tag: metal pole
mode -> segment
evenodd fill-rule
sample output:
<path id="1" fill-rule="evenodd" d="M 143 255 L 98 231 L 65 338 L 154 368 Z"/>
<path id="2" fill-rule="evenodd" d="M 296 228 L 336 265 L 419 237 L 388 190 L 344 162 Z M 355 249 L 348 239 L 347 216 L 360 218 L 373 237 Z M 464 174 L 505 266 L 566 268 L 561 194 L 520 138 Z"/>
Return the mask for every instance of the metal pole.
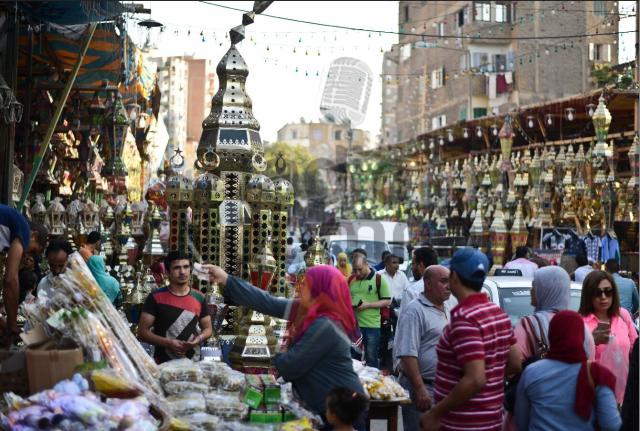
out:
<path id="1" fill-rule="evenodd" d="M 15 94 L 17 93 L 17 71 L 19 28 L 17 13 L 17 5 L 6 5 L 5 14 L 0 13 L 0 28 L 2 28 L 2 34 L 0 34 L 0 38 L 5 40 L 4 46 L 0 46 L 0 69 L 7 83 Z M 0 173 L 0 203 L 4 203 L 8 205 L 12 204 L 13 163 L 14 157 L 15 133 L 16 127 L 15 123 L 6 123 L 0 119 Z"/>
<path id="2" fill-rule="evenodd" d="M 39 152 L 34 159 L 32 170 L 28 181 L 25 185 L 21 199 L 18 205 L 18 211 L 21 211 L 24 206 L 27 197 L 30 191 L 47 149 L 57 124 L 59 120 L 67 100 L 85 56 L 93 36 L 97 27 L 98 23 L 95 22 L 90 24 L 85 40 L 79 54 L 79 56 L 73 68 L 69 77 L 50 123 L 46 134 Z"/>
<path id="3" fill-rule="evenodd" d="M 23 130 L 23 151 L 24 157 L 23 161 L 24 165 L 23 168 L 27 167 L 31 154 L 29 142 L 30 142 L 31 122 L 31 109 L 33 85 L 33 47 L 34 49 L 33 31 L 31 25 L 27 25 L 27 35 L 29 39 L 28 48 L 27 79 L 26 94 L 24 108 L 24 117 L 22 122 Z"/>
<path id="4" fill-rule="evenodd" d="M 469 74 L 468 87 L 468 112 L 466 120 L 468 121 L 473 119 L 472 104 L 472 80 L 474 75 L 471 73 Z M 471 54 L 469 50 L 467 49 L 466 53 L 468 61 L 467 62 L 467 69 L 471 71 Z"/>

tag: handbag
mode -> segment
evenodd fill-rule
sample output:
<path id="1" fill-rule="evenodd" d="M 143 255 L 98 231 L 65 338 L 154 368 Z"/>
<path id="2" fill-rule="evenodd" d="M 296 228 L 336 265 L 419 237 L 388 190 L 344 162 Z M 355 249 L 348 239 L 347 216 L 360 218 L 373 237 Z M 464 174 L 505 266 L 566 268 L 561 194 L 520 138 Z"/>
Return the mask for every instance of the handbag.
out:
<path id="1" fill-rule="evenodd" d="M 549 350 L 549 344 L 543 327 L 539 318 L 535 314 L 532 316 L 527 316 L 523 317 L 523 327 L 527 335 L 528 344 L 533 355 L 523 361 L 522 367 L 522 371 L 508 379 L 505 384 L 504 397 L 504 407 L 509 413 L 514 414 L 515 409 L 517 388 L 519 380 L 525 368 L 532 363 L 545 358 Z M 530 317 L 535 318 L 539 331 L 540 337 L 537 336 L 532 324 Z"/>

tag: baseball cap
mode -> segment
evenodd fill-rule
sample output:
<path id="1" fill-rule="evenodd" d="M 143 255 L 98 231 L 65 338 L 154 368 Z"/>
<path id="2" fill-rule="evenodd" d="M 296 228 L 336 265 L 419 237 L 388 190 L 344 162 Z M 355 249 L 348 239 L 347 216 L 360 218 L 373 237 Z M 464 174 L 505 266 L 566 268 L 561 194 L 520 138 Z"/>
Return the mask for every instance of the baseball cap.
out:
<path id="1" fill-rule="evenodd" d="M 489 262 L 486 256 L 479 250 L 471 248 L 466 248 L 456 251 L 451 259 L 449 267 L 451 271 L 454 271 L 461 278 L 473 283 L 483 283 L 489 270 Z"/>

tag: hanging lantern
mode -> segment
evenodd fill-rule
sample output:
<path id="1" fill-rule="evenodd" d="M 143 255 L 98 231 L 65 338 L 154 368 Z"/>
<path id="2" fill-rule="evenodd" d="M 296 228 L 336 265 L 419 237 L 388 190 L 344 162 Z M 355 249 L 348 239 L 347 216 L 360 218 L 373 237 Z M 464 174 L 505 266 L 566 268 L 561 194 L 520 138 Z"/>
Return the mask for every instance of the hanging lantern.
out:
<path id="1" fill-rule="evenodd" d="M 534 117 L 532 116 L 527 116 L 527 124 L 529 128 L 533 128 L 534 126 Z"/>
<path id="2" fill-rule="evenodd" d="M 596 134 L 597 141 L 592 154 L 595 158 L 599 158 L 608 156 L 610 152 L 606 142 L 606 139 L 611 121 L 611 115 L 605 103 L 604 97 L 600 95 L 599 103 L 592 117 L 593 122 Z"/>
<path id="3" fill-rule="evenodd" d="M 141 110 L 141 106 L 139 104 L 135 103 L 130 103 L 126 105 L 126 109 L 128 114 L 128 116 L 131 122 L 135 122 L 139 115 Z"/>
<path id="4" fill-rule="evenodd" d="M 439 135 L 438 138 L 438 143 L 440 147 L 444 146 L 444 139 L 442 135 Z"/>
<path id="5" fill-rule="evenodd" d="M 596 105 L 592 103 L 590 103 L 586 105 L 586 111 L 588 115 L 590 118 L 594 116 L 593 115 L 596 109 Z"/>
<path id="6" fill-rule="evenodd" d="M 545 124 L 548 126 L 552 126 L 553 124 L 553 115 L 551 114 L 546 114 L 545 117 Z"/>
<path id="7" fill-rule="evenodd" d="M 482 136 L 482 128 L 479 126 L 477 126 L 476 129 L 476 136 L 479 138 L 483 137 Z"/>
<path id="8" fill-rule="evenodd" d="M 505 121 L 499 135 L 502 156 L 503 160 L 503 164 L 502 169 L 505 170 L 510 167 L 510 159 L 512 148 L 514 135 L 512 125 L 512 120 L 510 115 L 505 116 Z"/>
<path id="9" fill-rule="evenodd" d="M 450 128 L 446 130 L 448 139 L 449 142 L 453 142 L 454 139 L 452 129 L 451 130 Z"/>
<path id="10" fill-rule="evenodd" d="M 122 96 L 118 93 L 113 108 L 113 112 L 109 120 L 109 135 L 111 150 L 111 156 L 103 170 L 103 175 L 114 177 L 125 177 L 127 174 L 127 170 L 122 158 L 122 154 L 127 132 L 130 122 L 125 108 L 122 102 Z"/>
<path id="11" fill-rule="evenodd" d="M 492 124 L 491 127 L 493 137 L 494 136 L 498 136 L 498 129 L 496 124 Z"/>
<path id="12" fill-rule="evenodd" d="M 61 202 L 61 198 L 55 198 L 52 202 L 48 210 L 48 223 L 50 230 L 50 237 L 56 237 L 64 235 L 65 230 L 66 226 L 66 211 L 64 207 Z"/>
<path id="13" fill-rule="evenodd" d="M 468 128 L 463 128 L 463 137 L 466 139 L 468 139 L 469 135 L 468 132 Z"/>
<path id="14" fill-rule="evenodd" d="M 569 121 L 573 121 L 575 117 L 575 109 L 571 107 L 569 107 L 565 109 L 565 115 L 567 120 Z"/>

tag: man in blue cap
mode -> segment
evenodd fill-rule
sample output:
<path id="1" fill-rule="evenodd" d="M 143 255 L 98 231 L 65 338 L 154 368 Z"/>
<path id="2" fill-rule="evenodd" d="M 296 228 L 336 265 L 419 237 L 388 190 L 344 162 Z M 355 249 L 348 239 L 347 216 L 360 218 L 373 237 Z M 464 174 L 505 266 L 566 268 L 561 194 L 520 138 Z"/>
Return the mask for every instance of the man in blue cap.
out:
<path id="1" fill-rule="evenodd" d="M 476 249 L 466 248 L 457 251 L 450 261 L 450 290 L 460 303 L 451 312 L 451 322 L 444 330 L 437 347 L 438 360 L 434 392 L 436 405 L 421 418 L 422 430 L 480 429 L 501 431 L 505 376 L 519 371 L 521 366 L 519 357 L 515 346 L 516 342 L 509 317 L 481 291 L 490 266 L 487 257 Z"/>

